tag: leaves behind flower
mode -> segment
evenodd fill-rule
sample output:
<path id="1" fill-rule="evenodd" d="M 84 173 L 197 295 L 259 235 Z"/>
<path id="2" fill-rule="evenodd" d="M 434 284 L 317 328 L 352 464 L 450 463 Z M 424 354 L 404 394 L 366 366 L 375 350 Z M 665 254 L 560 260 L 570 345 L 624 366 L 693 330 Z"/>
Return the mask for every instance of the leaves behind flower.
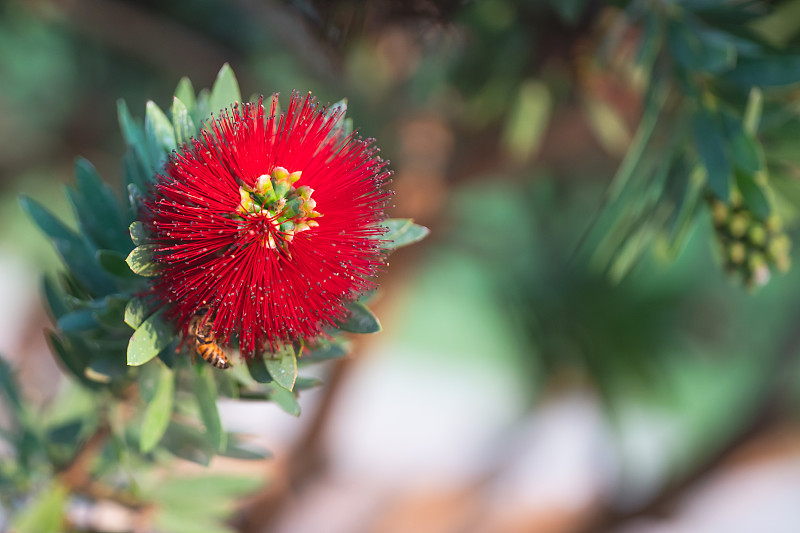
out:
<path id="1" fill-rule="evenodd" d="M 623 383 L 636 383 L 644 387 L 657 386 L 664 359 L 686 348 L 689 334 L 684 326 L 692 295 L 699 284 L 684 280 L 678 285 L 670 283 L 665 276 L 648 275 L 640 268 L 619 284 L 613 284 L 603 272 L 595 271 L 585 262 L 573 261 L 571 255 L 582 230 L 581 225 L 597 196 L 560 198 L 552 182 L 537 180 L 531 187 L 516 191 L 502 190 L 487 192 L 485 188 L 466 192 L 457 200 L 456 229 L 458 242 L 484 264 L 497 288 L 508 320 L 530 346 L 528 361 L 531 379 L 544 382 L 558 374 L 580 375 L 589 380 L 603 395 L 610 395 Z M 508 225 L 508 211 L 516 213 L 516 224 Z M 483 214 L 477 219 L 471 214 L 479 211 Z M 704 319 L 714 322 L 714 316 Z"/>

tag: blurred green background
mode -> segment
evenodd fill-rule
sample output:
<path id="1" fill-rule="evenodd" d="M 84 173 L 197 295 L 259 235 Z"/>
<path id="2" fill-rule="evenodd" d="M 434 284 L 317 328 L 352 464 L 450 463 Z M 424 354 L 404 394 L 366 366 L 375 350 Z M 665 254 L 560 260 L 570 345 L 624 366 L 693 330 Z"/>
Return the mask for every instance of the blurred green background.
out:
<path id="1" fill-rule="evenodd" d="M 794 269 L 754 291 L 725 276 L 710 214 L 700 210 L 676 246 L 658 231 L 645 235 L 627 276 L 611 276 L 591 258 L 603 239 L 604 217 L 620 217 L 643 207 L 632 201 L 608 202 L 607 189 L 630 147 L 647 102 L 648 72 L 639 62 L 647 41 L 645 10 L 679 23 L 698 19 L 720 39 L 767 39 L 777 49 L 794 50 L 800 34 L 800 2 L 607 2 L 591 0 L 370 1 L 146 0 L 6 0 L 0 7 L 0 241 L 1 351 L 19 372 L 31 403 L 47 406 L 65 386 L 40 337 L 47 318 L 38 301 L 38 274 L 58 271 L 58 257 L 18 207 L 17 195 L 27 193 L 66 219 L 75 220 L 62 193 L 76 155 L 86 156 L 117 191 L 124 147 L 116 120 L 116 100 L 123 97 L 140 117 L 149 98 L 167 108 L 178 79 L 189 75 L 197 88 L 210 86 L 224 61 L 234 67 L 244 95 L 309 90 L 326 102 L 348 97 L 348 111 L 363 136 L 374 137 L 395 171 L 393 216 L 410 217 L 433 229 L 428 241 L 393 255 L 377 307 L 386 331 L 365 343 L 348 363 L 327 372 L 330 387 L 310 395 L 300 421 L 281 421 L 282 413 L 244 411 L 226 405 L 224 423 L 262 435 L 276 454 L 275 466 L 265 467 L 274 483 L 262 515 L 249 509 L 233 524 L 242 531 L 623 531 L 797 531 L 800 518 L 790 505 L 738 510 L 743 497 L 735 484 L 701 522 L 691 521 L 695 482 L 731 469 L 737 451 L 756 449 L 754 463 L 782 464 L 774 482 L 763 481 L 764 501 L 800 491 L 797 446 L 796 405 L 800 274 Z M 777 136 L 785 161 L 778 204 L 790 230 L 796 209 L 796 128 Z M 292 484 L 299 446 L 311 443 L 328 461 Z M 654 165 L 683 139 L 667 114 L 654 127 L 666 140 L 650 150 Z M 718 71 L 708 60 L 684 78 L 670 70 L 680 84 L 713 84 Z M 788 76 L 773 112 L 797 119 L 795 92 Z M 797 61 L 772 68 L 797 76 Z M 767 515 L 770 528 L 746 528 Z"/>

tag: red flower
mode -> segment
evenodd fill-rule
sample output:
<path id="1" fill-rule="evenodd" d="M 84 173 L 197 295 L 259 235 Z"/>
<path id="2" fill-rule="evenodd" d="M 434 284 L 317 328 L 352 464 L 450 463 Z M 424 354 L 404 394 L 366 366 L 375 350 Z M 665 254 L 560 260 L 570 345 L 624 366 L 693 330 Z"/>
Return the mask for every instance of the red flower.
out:
<path id="1" fill-rule="evenodd" d="M 374 286 L 373 278 L 385 261 L 378 222 L 384 218 L 384 208 L 390 193 L 383 189 L 390 174 L 371 142 L 352 136 L 344 138 L 335 128 L 342 111 L 329 112 L 309 96 L 293 94 L 286 112 L 276 117 L 277 95 L 273 96 L 269 114 L 261 102 L 237 105 L 209 124 L 193 142 L 171 156 L 145 207 L 145 222 L 157 246 L 154 259 L 163 267 L 154 283 L 154 292 L 168 308 L 167 317 L 177 321 L 185 333 L 194 314 L 208 307 L 216 338 L 225 343 L 237 338 L 242 353 L 248 355 L 265 348 L 275 349 L 283 342 L 314 337 L 346 316 L 346 304 Z"/>

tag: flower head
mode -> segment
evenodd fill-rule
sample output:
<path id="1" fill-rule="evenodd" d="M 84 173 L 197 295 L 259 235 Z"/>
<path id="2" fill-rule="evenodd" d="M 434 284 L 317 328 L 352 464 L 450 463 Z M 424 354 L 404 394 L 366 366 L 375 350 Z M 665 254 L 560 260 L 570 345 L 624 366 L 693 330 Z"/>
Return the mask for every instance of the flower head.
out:
<path id="1" fill-rule="evenodd" d="M 346 304 L 374 286 L 373 277 L 385 262 L 379 226 L 389 194 L 384 188 L 389 174 L 371 141 L 342 136 L 336 128 L 341 112 L 324 109 L 312 97 L 294 94 L 285 113 L 277 115 L 277 95 L 273 95 L 270 111 L 261 102 L 236 105 L 211 122 L 197 138 L 172 155 L 145 205 L 145 220 L 156 247 L 154 258 L 162 267 L 154 283 L 154 293 L 168 308 L 167 315 L 186 329 L 197 310 L 208 309 L 216 338 L 225 343 L 237 338 L 242 353 L 247 355 L 266 348 L 273 349 L 285 342 L 314 337 L 346 316 Z"/>

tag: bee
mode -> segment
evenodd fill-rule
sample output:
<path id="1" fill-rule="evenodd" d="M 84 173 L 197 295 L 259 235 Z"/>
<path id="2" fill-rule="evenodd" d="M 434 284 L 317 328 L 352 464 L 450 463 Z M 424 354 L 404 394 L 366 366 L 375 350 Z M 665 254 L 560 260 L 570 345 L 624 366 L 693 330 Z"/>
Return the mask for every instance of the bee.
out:
<path id="1" fill-rule="evenodd" d="M 188 331 L 190 338 L 190 344 L 193 349 L 192 358 L 198 354 L 211 365 L 221 369 L 227 369 L 231 367 L 231 363 L 222 348 L 217 344 L 216 339 L 212 331 L 212 321 L 209 320 L 211 312 L 205 308 L 201 308 L 195 314 L 190 323 Z"/>

